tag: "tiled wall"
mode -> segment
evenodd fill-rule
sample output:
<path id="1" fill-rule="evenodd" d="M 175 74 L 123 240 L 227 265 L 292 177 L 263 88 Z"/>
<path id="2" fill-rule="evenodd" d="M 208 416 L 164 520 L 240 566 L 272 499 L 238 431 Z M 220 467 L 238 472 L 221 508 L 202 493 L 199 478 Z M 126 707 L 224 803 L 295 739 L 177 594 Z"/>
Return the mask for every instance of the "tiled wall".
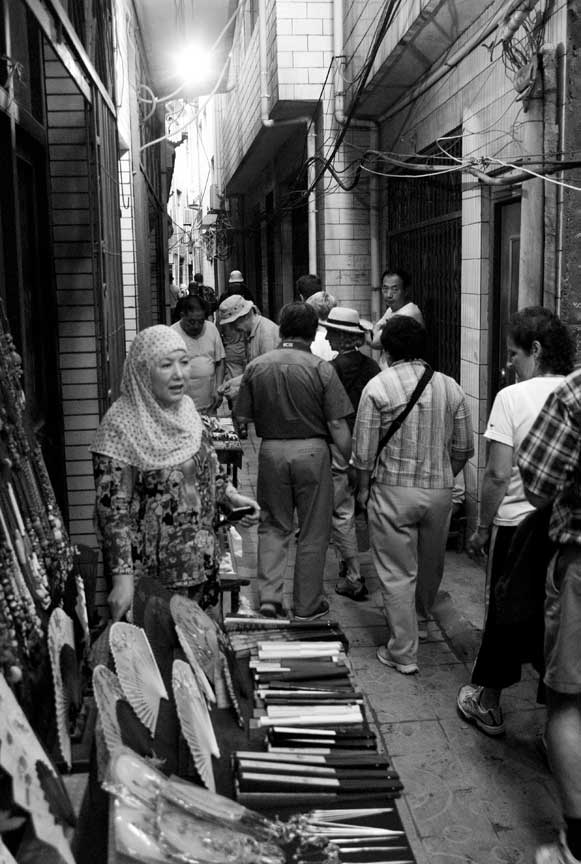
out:
<path id="1" fill-rule="evenodd" d="M 97 348 L 94 289 L 93 240 L 89 186 L 89 148 L 84 99 L 53 51 L 46 47 L 45 66 L 53 242 L 58 308 L 59 361 L 63 403 L 67 494 L 69 515 L 69 534 L 73 543 L 95 544 L 92 523 L 94 492 L 92 465 L 88 448 L 99 420 Z"/>

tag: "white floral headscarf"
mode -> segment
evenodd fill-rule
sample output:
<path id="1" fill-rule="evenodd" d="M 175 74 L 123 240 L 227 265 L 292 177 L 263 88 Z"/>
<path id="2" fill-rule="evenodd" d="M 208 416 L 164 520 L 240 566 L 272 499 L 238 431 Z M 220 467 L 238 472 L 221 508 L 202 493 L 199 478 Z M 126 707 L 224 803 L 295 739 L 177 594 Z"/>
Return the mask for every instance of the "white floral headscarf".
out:
<path id="1" fill-rule="evenodd" d="M 113 458 L 142 470 L 152 470 L 176 466 L 188 460 L 199 450 L 202 433 L 202 422 L 192 400 L 186 394 L 177 405 L 168 407 L 161 405 L 152 394 L 151 373 L 153 365 L 173 351 L 180 349 L 187 351 L 184 341 L 177 331 L 165 325 L 156 325 L 143 330 L 138 334 L 130 347 L 124 366 L 121 387 L 121 395 L 108 411 L 102 421 L 90 450 L 97 453 Z"/>

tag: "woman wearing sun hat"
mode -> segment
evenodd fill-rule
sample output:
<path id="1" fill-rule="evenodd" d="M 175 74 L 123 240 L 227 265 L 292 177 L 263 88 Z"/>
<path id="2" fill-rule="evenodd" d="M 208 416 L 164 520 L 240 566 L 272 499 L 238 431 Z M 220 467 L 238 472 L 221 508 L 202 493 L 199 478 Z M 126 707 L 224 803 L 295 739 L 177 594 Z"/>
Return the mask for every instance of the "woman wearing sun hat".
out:
<path id="1" fill-rule="evenodd" d="M 327 332 L 327 338 L 331 348 L 336 354 L 335 358 L 331 361 L 353 405 L 353 414 L 346 419 L 352 432 L 361 394 L 368 381 L 381 371 L 378 364 L 358 349 L 365 343 L 366 331 L 356 310 L 348 307 L 334 307 L 325 321 L 320 322 Z M 339 579 L 335 589 L 337 593 L 357 601 L 365 600 L 368 593 L 360 573 L 355 522 L 355 490 L 350 480 L 349 465 L 335 447 L 331 445 L 334 500 L 332 539 L 340 555 Z"/>

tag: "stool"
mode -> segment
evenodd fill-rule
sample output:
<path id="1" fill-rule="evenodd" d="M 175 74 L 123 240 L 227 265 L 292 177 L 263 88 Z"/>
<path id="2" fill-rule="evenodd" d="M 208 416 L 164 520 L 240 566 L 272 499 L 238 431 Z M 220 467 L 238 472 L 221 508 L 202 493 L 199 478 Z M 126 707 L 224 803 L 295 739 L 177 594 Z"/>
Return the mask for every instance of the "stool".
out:
<path id="1" fill-rule="evenodd" d="M 240 597 L 240 591 L 241 587 L 250 586 L 250 579 L 234 577 L 232 578 L 219 578 L 220 594 L 220 601 L 223 615 L 223 593 L 230 593 L 230 614 L 234 615 L 239 611 Z"/>

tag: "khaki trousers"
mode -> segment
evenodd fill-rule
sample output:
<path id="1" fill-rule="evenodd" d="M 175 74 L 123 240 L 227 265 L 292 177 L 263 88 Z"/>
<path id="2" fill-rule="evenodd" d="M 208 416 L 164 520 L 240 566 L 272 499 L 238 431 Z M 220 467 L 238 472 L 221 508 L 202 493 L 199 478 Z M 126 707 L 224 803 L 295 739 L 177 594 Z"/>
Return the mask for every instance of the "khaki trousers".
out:
<path id="1" fill-rule="evenodd" d="M 293 517 L 296 508 L 299 527 L 294 572 L 294 610 L 296 615 L 309 615 L 316 611 L 322 601 L 324 570 L 330 535 L 333 500 L 329 447 L 325 439 L 319 438 L 302 439 L 263 440 L 260 448 L 258 468 L 257 497 L 262 510 L 258 531 L 258 590 L 260 602 L 283 603 L 283 590 L 290 542 L 294 535 Z"/>
<path id="2" fill-rule="evenodd" d="M 356 572 L 359 576 L 358 547 L 356 530 L 354 494 L 349 481 L 349 463 L 344 459 L 335 446 L 331 444 L 331 468 L 334 498 L 331 539 L 342 560 L 351 559 L 356 567 Z"/>
<path id="3" fill-rule="evenodd" d="M 451 514 L 452 489 L 423 489 L 374 483 L 372 487 L 368 505 L 368 515 L 372 558 L 384 592 L 384 606 L 390 634 L 387 646 L 392 658 L 400 664 L 416 663 L 418 643 L 417 613 L 423 616 L 429 614 L 442 579 L 446 544 Z"/>

